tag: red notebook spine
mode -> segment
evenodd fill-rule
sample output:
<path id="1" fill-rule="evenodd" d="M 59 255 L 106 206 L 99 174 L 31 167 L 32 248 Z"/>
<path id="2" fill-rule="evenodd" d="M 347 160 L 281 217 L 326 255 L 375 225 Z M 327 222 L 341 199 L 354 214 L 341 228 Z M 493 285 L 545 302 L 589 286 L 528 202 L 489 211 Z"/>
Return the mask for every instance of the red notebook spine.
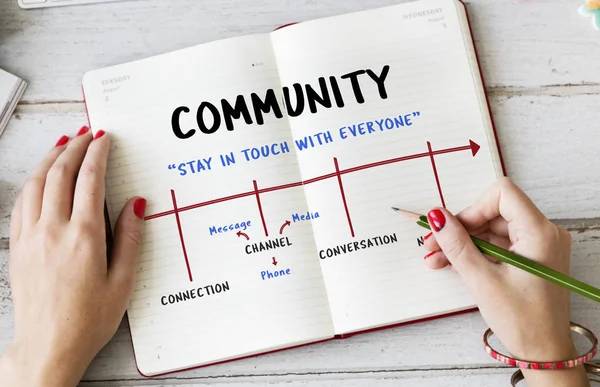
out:
<path id="1" fill-rule="evenodd" d="M 440 319 L 444 318 L 478 311 L 478 307 L 469 309 L 438 315 L 415 320 L 408 321 L 400 323 L 392 324 L 380 327 L 368 329 L 360 331 L 344 334 L 336 335 L 335 338 L 338 339 L 346 339 L 354 336 L 388 329 L 413 324 Z"/>
<path id="2" fill-rule="evenodd" d="M 291 23 L 287 23 L 278 27 L 274 29 L 274 31 L 290 26 L 296 24 L 298 24 L 298 22 L 289 22 Z"/>

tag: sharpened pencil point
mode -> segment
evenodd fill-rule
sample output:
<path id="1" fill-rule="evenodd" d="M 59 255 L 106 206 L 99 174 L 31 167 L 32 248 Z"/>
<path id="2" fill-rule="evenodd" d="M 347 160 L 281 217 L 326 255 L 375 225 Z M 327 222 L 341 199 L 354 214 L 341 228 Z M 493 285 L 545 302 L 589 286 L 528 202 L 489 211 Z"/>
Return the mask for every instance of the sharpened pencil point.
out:
<path id="1" fill-rule="evenodd" d="M 421 215 L 416 213 L 400 209 L 395 207 L 391 207 L 394 211 L 399 213 L 412 220 L 417 221 L 420 219 Z"/>

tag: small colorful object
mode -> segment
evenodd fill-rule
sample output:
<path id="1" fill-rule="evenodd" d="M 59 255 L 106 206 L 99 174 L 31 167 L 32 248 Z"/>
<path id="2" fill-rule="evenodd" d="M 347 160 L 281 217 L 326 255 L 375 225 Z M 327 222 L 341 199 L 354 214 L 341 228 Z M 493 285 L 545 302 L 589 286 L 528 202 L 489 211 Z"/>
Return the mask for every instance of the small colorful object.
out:
<path id="1" fill-rule="evenodd" d="M 580 15 L 587 17 L 591 16 L 592 20 L 592 25 L 596 30 L 600 31 L 600 0 L 586 0 L 586 4 L 582 5 L 579 9 Z"/>
<path id="2" fill-rule="evenodd" d="M 557 370 L 576 367 L 586 363 L 596 356 L 598 349 L 598 339 L 590 330 L 578 324 L 571 322 L 570 327 L 571 331 L 575 332 L 582 335 L 590 341 L 591 345 L 591 349 L 583 355 L 573 359 L 559 361 L 545 362 L 540 362 L 523 360 L 514 358 L 495 350 L 489 343 L 489 338 L 495 333 L 490 329 L 486 330 L 483 336 L 484 347 L 487 353 L 494 359 L 510 366 L 522 369 L 549 370 Z"/>

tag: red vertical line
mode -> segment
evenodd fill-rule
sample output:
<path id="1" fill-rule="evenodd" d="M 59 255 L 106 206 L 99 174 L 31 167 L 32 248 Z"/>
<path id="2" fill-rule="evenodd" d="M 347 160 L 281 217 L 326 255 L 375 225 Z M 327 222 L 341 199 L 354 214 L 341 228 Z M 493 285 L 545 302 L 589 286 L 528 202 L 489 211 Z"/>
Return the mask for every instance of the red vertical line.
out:
<path id="1" fill-rule="evenodd" d="M 190 282 L 193 282 L 193 280 L 186 249 L 180 219 L 174 190 L 171 189 L 171 193 L 174 211 L 176 219 L 180 240 L 184 256 L 187 269 Z"/>
<path id="2" fill-rule="evenodd" d="M 443 207 L 446 208 L 446 206 L 443 195 L 440 183 L 436 166 L 434 158 L 434 153 L 432 150 L 431 143 L 428 141 L 427 143 L 429 155 L 431 162 L 435 179 L 437 187 L 441 202 Z"/>
<path id="3" fill-rule="evenodd" d="M 341 195 L 345 210 L 350 230 L 352 237 L 356 236 L 355 235 L 353 227 L 348 208 L 347 204 L 341 176 L 338 163 L 337 158 L 334 157 L 333 159 L 339 186 Z"/>
<path id="4" fill-rule="evenodd" d="M 256 180 L 253 180 L 254 190 L 260 215 L 264 230 L 266 236 L 268 237 L 268 232 L 264 217 L 258 189 L 257 182 Z"/>

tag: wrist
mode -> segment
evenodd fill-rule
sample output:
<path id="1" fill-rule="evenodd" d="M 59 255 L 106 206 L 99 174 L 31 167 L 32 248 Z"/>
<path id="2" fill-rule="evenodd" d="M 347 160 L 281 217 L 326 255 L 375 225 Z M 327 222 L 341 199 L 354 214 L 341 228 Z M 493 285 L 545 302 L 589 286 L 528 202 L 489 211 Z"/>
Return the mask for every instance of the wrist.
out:
<path id="1" fill-rule="evenodd" d="M 579 367 L 561 370 L 522 370 L 525 379 L 529 387 L 546 387 L 550 386 L 555 387 L 591 387 L 584 366 L 577 366 Z"/>
<path id="2" fill-rule="evenodd" d="M 61 387 L 76 386 L 81 378 L 85 369 L 69 362 L 55 353 L 45 353 L 41 351 L 29 350 L 26 345 L 19 344 L 12 342 L 0 358 L 0 379 L 4 383 L 0 383 L 1 387 L 23 386 L 27 385 L 43 387 Z"/>
<path id="3" fill-rule="evenodd" d="M 528 386 L 533 387 L 588 387 L 590 386 L 586 371 L 582 365 L 577 367 L 561 370 L 543 370 L 523 369 L 522 372 Z M 578 357 L 577 351 L 570 334 L 565 334 L 535 345 L 531 345 L 521 349 L 522 359 L 530 361 L 545 362 L 555 362 L 574 359 Z"/>
<path id="4" fill-rule="evenodd" d="M 554 330 L 552 333 L 545 333 L 542 335 L 537 335 L 534 341 L 529 336 L 519 341 L 522 343 L 514 348 L 508 348 L 512 356 L 523 360 L 537 362 L 555 362 L 574 359 L 578 357 L 577 351 L 572 338 L 570 330 L 566 329 L 561 331 Z M 545 336 L 549 339 L 540 339 Z"/>
<path id="5" fill-rule="evenodd" d="M 582 364 L 594 356 L 596 347 L 598 342 L 595 336 L 588 330 L 576 324 L 570 328 L 587 337 L 593 344 L 592 348 L 583 356 L 578 356 L 577 351 L 569 331 L 564 334 L 551 334 L 547 335 L 541 334 L 536 335 L 538 340 L 533 341 L 527 333 L 521 336 L 521 340 L 514 340 L 508 357 L 496 351 L 489 345 L 488 341 L 493 332 L 489 329 L 484 336 L 484 342 L 487 352 L 495 359 L 504 363 L 521 368 L 522 375 L 530 387 L 546 386 L 559 387 L 590 387 L 586 369 Z M 543 337 L 552 337 L 552 340 L 539 340 Z M 573 368 L 573 364 L 581 364 Z M 519 380 L 518 376 L 515 381 Z"/>

